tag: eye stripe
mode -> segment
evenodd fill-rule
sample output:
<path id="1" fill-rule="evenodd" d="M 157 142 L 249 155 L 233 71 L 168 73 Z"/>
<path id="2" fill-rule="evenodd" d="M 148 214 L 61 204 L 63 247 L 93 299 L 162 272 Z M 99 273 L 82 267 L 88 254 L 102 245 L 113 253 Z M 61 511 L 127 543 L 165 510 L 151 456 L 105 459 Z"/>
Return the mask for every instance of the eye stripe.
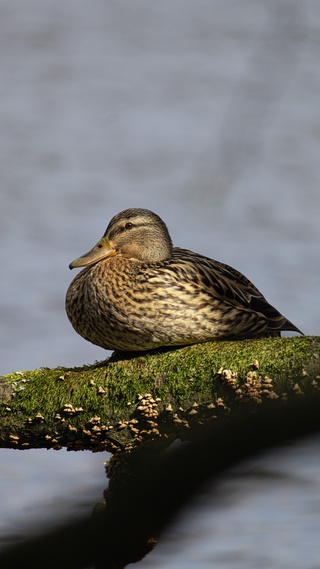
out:
<path id="1" fill-rule="evenodd" d="M 108 232 L 108 227 L 105 233 L 105 237 L 108 233 L 108 236 L 110 239 L 115 237 L 115 236 L 123 233 L 126 231 L 134 229 L 140 229 L 140 228 L 153 226 L 153 224 L 149 222 L 141 222 L 137 223 L 129 222 L 127 222 L 123 225 L 116 225 L 116 226 L 112 228 L 111 232 Z M 128 228 L 127 226 L 129 223 L 132 225 Z"/>

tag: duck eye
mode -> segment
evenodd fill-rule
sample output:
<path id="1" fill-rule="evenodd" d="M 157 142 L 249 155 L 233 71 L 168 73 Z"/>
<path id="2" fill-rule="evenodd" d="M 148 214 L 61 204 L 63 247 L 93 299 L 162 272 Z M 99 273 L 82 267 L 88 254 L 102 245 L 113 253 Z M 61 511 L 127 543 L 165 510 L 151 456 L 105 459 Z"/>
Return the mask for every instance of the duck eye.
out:
<path id="1" fill-rule="evenodd" d="M 125 229 L 131 229 L 133 227 L 133 223 L 131 222 L 127 222 L 125 225 Z"/>

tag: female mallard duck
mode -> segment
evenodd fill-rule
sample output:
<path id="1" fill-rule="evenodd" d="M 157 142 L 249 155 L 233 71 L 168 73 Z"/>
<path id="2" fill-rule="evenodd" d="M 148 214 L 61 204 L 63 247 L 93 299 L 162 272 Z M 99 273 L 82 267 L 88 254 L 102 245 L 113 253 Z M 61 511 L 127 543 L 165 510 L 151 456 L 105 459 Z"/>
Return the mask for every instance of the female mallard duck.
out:
<path id="1" fill-rule="evenodd" d="M 75 330 L 87 340 L 106 349 L 130 350 L 147 350 L 163 346 L 183 345 L 220 339 L 239 339 L 270 336 L 280 336 L 282 330 L 300 331 L 274 308 L 266 300 L 256 287 L 242 274 L 228 265 L 184 249 L 173 247 L 166 225 L 157 215 L 146 209 L 127 209 L 112 218 L 102 238 L 93 249 L 70 264 L 70 268 L 85 267 L 70 284 L 66 298 L 66 312 Z"/>

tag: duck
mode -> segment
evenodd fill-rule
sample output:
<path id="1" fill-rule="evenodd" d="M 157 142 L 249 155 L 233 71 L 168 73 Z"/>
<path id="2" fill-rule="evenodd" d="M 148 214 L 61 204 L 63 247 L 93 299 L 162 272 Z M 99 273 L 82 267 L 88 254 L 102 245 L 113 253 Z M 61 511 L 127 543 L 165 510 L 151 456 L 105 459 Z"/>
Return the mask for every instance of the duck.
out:
<path id="1" fill-rule="evenodd" d="M 75 331 L 88 341 L 105 349 L 124 351 L 144 351 L 164 347 L 182 346 L 203 342 L 226 340 L 239 340 L 268 337 L 280 337 L 282 331 L 302 332 L 266 300 L 262 294 L 249 279 L 231 266 L 183 248 L 174 247 L 167 226 L 159 216 L 148 209 L 130 208 L 119 213 L 111 219 L 103 236 L 91 250 L 69 264 L 70 269 L 82 268 L 69 286 L 66 296 L 66 313 Z"/>

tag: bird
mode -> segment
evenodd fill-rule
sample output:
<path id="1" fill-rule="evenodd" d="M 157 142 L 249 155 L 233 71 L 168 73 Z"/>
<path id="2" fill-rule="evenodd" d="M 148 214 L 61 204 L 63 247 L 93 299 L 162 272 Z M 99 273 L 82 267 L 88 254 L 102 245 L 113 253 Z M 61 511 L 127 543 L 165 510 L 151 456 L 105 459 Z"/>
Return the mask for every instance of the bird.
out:
<path id="1" fill-rule="evenodd" d="M 131 208 L 118 213 L 111 219 L 103 236 L 89 252 L 76 259 L 69 265 L 70 269 L 84 267 L 71 282 L 66 295 L 66 313 L 75 331 L 88 341 L 105 349 L 121 351 L 144 351 L 164 347 L 183 346 L 196 343 L 220 340 L 238 340 L 280 336 L 284 330 L 303 333 L 275 308 L 271 305 L 249 279 L 231 266 L 183 248 L 174 247 L 167 226 L 159 216 L 148 209 Z"/>

